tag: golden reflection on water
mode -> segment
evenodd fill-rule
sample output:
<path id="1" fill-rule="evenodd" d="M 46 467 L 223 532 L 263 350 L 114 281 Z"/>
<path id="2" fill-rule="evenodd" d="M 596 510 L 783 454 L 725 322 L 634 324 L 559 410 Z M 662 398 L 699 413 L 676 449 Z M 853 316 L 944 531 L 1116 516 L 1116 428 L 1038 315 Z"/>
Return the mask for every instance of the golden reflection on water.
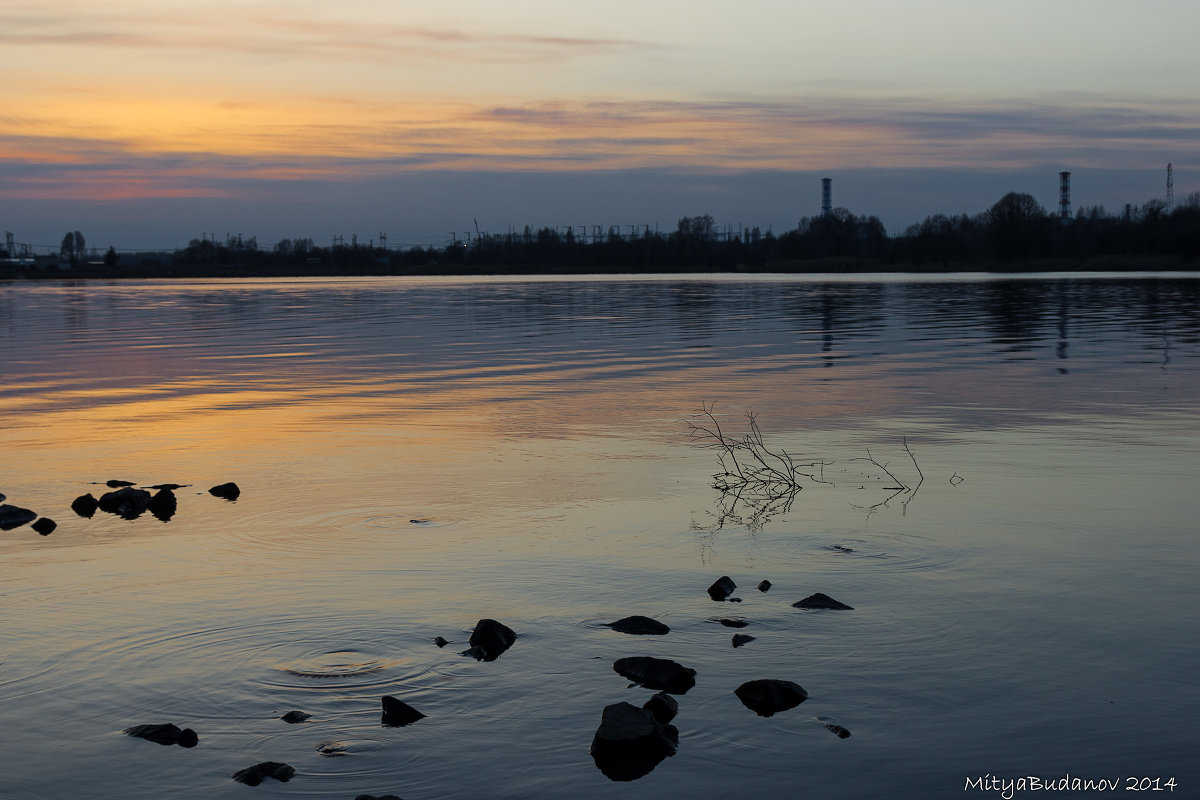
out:
<path id="1" fill-rule="evenodd" d="M 299 759 L 293 740 L 340 737 L 378 747 L 346 758 L 368 772 L 332 776 L 321 762 L 299 764 L 308 789 L 344 796 L 424 786 L 428 796 L 473 797 L 487 789 L 461 763 L 512 764 L 538 743 L 540 786 L 554 796 L 611 797 L 612 787 L 585 758 L 601 707 L 632 693 L 608 668 L 615 656 L 650 651 L 694 663 L 704 679 L 681 713 L 686 745 L 634 791 L 678 787 L 695 796 L 752 772 L 770 795 L 794 791 L 794 750 L 818 753 L 805 773 L 868 797 L 913 784 L 934 797 L 950 769 L 909 746 L 927 737 L 932 713 L 943 733 L 937 757 L 958 767 L 999 751 L 1023 766 L 1051 769 L 1048 753 L 1086 767 L 1135 761 L 1164 769 L 1195 748 L 1174 690 L 1184 687 L 1161 633 L 1189 660 L 1200 636 L 1186 600 L 1194 589 L 1196 501 L 1188 483 L 1200 468 L 1200 442 L 1190 430 L 1200 392 L 1189 286 L 1147 323 L 1136 285 L 1077 300 L 1064 351 L 1060 312 L 1018 305 L 997 323 L 994 292 L 965 281 L 938 287 L 781 284 L 717 285 L 367 281 L 353 286 L 260 282 L 233 290 L 198 284 L 98 287 L 77 296 L 72 317 L 58 321 L 54 289 L 8 290 L 8 383 L 0 389 L 0 451 L 10 455 L 0 491 L 61 523 L 49 538 L 20 529 L 0 535 L 7 637 L 0 653 L 0 695 L 11 723 L 0 744 L 20 768 L 1 777 L 25 793 L 52 780 L 115 779 L 131 756 L 113 729 L 168 717 L 202 726 L 206 770 L 147 762 L 147 771 L 196 800 L 220 796 L 246 753 Z M 906 469 L 905 436 L 928 479 L 910 504 L 873 508 L 879 494 L 855 481 L 805 487 L 793 509 L 761 526 L 717 525 L 712 453 L 689 444 L 684 416 L 714 401 L 732 433 L 744 432 L 744 410 L 757 410 L 765 436 L 797 455 L 840 462 L 865 453 Z M 760 725 L 725 706 L 739 679 L 792 675 L 813 692 L 814 713 L 831 713 L 871 745 L 850 752 L 805 714 Z M 171 521 L 73 516 L 69 501 L 107 479 L 186 483 Z M 717 613 L 702 588 L 726 572 L 740 583 L 757 640 L 735 653 L 706 620 Z M 431 643 L 438 634 L 461 645 L 478 617 L 512 622 L 522 638 L 498 663 L 482 666 Z M 380 734 L 377 697 L 396 691 L 433 712 L 424 731 Z M 1155 728 L 1107 740 L 1113 706 L 1083 702 L 1119 683 Z M 632 643 L 597 625 L 634 612 L 663 616 L 674 629 L 667 642 Z M 78 729 L 66 779 L 43 720 L 71 714 Z M 799 615 L 789 604 L 818 589 L 856 606 L 852 616 Z M 1167 328 L 1176 343 L 1167 367 L 1142 352 L 1141 328 Z M 278 715 L 301 705 L 326 726 L 286 731 Z M 236 503 L 209 496 L 207 488 L 232 479 L 244 489 Z M 1013 720 L 1048 716 L 1060 721 L 1050 737 Z M 155 797 L 162 786 L 124 787 L 129 797 Z M 778 586 L 766 595 L 750 588 L 765 576 Z"/>

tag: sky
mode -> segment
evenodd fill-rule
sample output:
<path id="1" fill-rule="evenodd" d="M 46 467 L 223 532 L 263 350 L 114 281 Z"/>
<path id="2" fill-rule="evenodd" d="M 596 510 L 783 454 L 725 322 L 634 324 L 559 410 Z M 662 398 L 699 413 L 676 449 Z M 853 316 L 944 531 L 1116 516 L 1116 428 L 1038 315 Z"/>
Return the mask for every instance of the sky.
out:
<path id="1" fill-rule="evenodd" d="M 56 248 L 66 230 L 80 230 L 92 246 L 122 250 L 173 249 L 201 236 L 253 235 L 262 246 L 301 236 L 327 246 L 335 235 L 399 244 L 445 244 L 451 235 L 566 226 L 674 229 L 679 217 L 711 213 L 720 227 L 787 230 L 820 211 L 820 178 L 832 177 L 834 205 L 879 217 L 893 235 L 933 213 L 980 213 L 1008 191 L 1030 192 L 1049 210 L 1058 208 L 1058 172 L 1072 171 L 1072 205 L 1117 208 L 1165 196 L 1167 163 L 1174 165 L 1176 199 L 1200 189 L 1199 3 L 1189 0 L 846 0 L 842 2 L 671 0 L 439 0 L 238 0 L 4 0 L 0 5 L 0 227 L 22 242 Z"/>

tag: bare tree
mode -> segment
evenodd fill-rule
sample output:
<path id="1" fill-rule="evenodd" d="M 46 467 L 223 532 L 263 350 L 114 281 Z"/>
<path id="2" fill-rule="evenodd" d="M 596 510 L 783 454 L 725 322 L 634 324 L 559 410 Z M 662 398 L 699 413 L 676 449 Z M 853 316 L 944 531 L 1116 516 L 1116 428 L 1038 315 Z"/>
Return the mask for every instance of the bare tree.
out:
<path id="1" fill-rule="evenodd" d="M 68 261 L 72 267 L 78 266 L 79 260 L 85 256 L 85 249 L 86 245 L 84 237 L 78 230 L 65 233 L 60 248 L 60 257 Z"/>

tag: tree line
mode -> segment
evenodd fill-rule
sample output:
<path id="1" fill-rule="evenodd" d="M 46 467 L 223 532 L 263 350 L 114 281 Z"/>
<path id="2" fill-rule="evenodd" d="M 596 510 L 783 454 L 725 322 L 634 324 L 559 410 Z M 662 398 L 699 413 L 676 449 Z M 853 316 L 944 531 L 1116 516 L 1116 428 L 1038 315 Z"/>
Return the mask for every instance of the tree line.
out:
<path id="1" fill-rule="evenodd" d="M 573 229 L 529 228 L 498 235 L 482 235 L 437 246 L 390 249 L 353 240 L 322 247 L 307 238 L 285 239 L 266 249 L 253 238 L 195 239 L 172 255 L 170 267 L 187 274 L 284 274 L 555 273 L 679 271 L 713 271 L 944 270 L 959 269 L 1024 270 L 1036 265 L 1136 267 L 1192 264 L 1200 253 L 1200 193 L 1193 193 L 1171 210 L 1159 199 L 1112 214 L 1100 206 L 1083 207 L 1066 219 L 1047 211 L 1029 194 L 1010 192 L 981 214 L 950 216 L 937 213 L 891 237 L 877 217 L 856 215 L 844 208 L 800 220 L 796 228 L 778 234 L 755 227 L 735 232 L 721 231 L 712 215 L 682 216 L 673 232 L 643 231 L 625 235 L 612 227 L 602 236 L 575 236 Z M 72 230 L 63 239 L 61 257 L 78 267 L 85 245 L 82 234 Z M 110 248 L 103 261 L 109 269 L 125 258 Z"/>

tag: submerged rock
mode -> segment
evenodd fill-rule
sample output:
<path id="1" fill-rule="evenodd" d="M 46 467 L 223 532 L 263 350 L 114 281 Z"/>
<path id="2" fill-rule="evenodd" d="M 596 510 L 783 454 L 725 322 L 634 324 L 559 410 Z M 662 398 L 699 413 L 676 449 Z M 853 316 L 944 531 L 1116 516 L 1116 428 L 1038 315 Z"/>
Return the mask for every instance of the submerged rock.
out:
<path id="1" fill-rule="evenodd" d="M 381 697 L 382 709 L 381 723 L 385 726 L 396 727 L 407 725 L 426 717 L 425 715 L 406 703 L 392 696 Z"/>
<path id="2" fill-rule="evenodd" d="M 833 733 L 842 739 L 851 737 L 851 732 L 844 727 L 834 722 L 833 719 L 827 716 L 817 716 L 816 720 Z"/>
<path id="3" fill-rule="evenodd" d="M 738 628 L 742 628 L 746 627 L 750 624 L 747 620 L 739 618 L 715 618 L 717 619 L 710 620 L 718 623 L 725 627 Z"/>
<path id="4" fill-rule="evenodd" d="M 778 712 L 796 707 L 808 697 L 807 691 L 794 682 L 774 679 L 759 679 L 744 683 L 737 688 L 734 693 L 745 706 L 761 716 L 768 717 Z"/>
<path id="5" fill-rule="evenodd" d="M 315 747 L 316 751 L 323 756 L 330 757 L 341 757 L 346 756 L 349 749 L 349 745 L 343 742 L 335 740 L 328 740 L 318 743 Z"/>
<path id="6" fill-rule="evenodd" d="M 57 523 L 52 519 L 45 517 L 41 517 L 33 523 L 31 527 L 42 536 L 46 536 L 53 532 L 57 527 Z"/>
<path id="7" fill-rule="evenodd" d="M 194 730 L 187 728 L 182 729 L 171 723 L 163 724 L 148 724 L 138 725 L 125 729 L 124 733 L 131 736 L 148 740 L 164 746 L 177 745 L 186 748 L 194 747 L 198 742 L 198 737 Z"/>
<path id="8" fill-rule="evenodd" d="M 92 518 L 99 506 L 98 501 L 92 494 L 88 493 L 78 497 L 71 503 L 71 509 L 79 516 L 85 518 Z"/>
<path id="9" fill-rule="evenodd" d="M 126 519 L 133 519 L 141 515 L 149 505 L 151 500 L 151 494 L 147 491 L 126 486 L 116 491 L 106 493 L 99 498 L 98 505 L 100 510 L 118 515 Z"/>
<path id="10" fill-rule="evenodd" d="M 117 489 L 124 487 L 128 487 L 136 485 L 136 482 L 115 479 L 111 479 L 105 482 L 105 485 L 110 488 Z"/>
<path id="11" fill-rule="evenodd" d="M 298 710 L 294 710 L 286 713 L 279 718 L 282 720 L 291 724 L 301 723 L 311 718 L 312 715 Z"/>
<path id="12" fill-rule="evenodd" d="M 618 632 L 634 635 L 666 635 L 671 630 L 667 625 L 651 618 L 639 615 L 632 615 L 610 623 L 606 623 L 606 627 L 609 627 Z"/>
<path id="13" fill-rule="evenodd" d="M 296 769 L 288 764 L 280 762 L 266 761 L 238 771 L 231 776 L 236 781 L 251 786 L 256 786 L 269 777 L 284 782 L 288 781 L 295 775 Z"/>
<path id="14" fill-rule="evenodd" d="M 212 487 L 208 490 L 211 495 L 231 501 L 235 501 L 240 495 L 241 491 L 235 482 L 228 482 Z"/>
<path id="15" fill-rule="evenodd" d="M 797 608 L 812 609 L 853 610 L 853 607 L 840 602 L 823 593 L 817 592 L 791 605 Z"/>
<path id="16" fill-rule="evenodd" d="M 439 636 L 434 639 L 434 643 L 440 648 L 444 648 L 450 642 L 443 637 Z"/>
<path id="17" fill-rule="evenodd" d="M 159 490 L 151 499 L 147 506 L 152 515 L 163 522 L 169 521 L 174 515 L 177 509 L 177 499 L 172 490 L 163 488 Z"/>
<path id="18" fill-rule="evenodd" d="M 590 752 L 597 766 L 606 776 L 615 781 L 631 781 L 642 777 L 654 769 L 662 760 L 675 754 L 678 744 L 678 730 L 673 726 L 659 721 L 651 711 L 623 702 L 604 707 L 601 723 L 594 736 Z"/>
<path id="19" fill-rule="evenodd" d="M 767 592 L 772 586 L 771 581 L 764 579 L 759 583 L 757 587 L 760 592 Z"/>
<path id="20" fill-rule="evenodd" d="M 756 639 L 756 637 L 744 634 L 737 634 L 732 637 L 732 645 L 734 648 L 738 648 Z"/>
<path id="21" fill-rule="evenodd" d="M 38 518 L 38 514 L 34 511 L 13 505 L 4 504 L 0 506 L 0 530 L 11 530 L 31 522 Z"/>
<path id="22" fill-rule="evenodd" d="M 707 591 L 710 597 L 715 601 L 722 601 L 729 597 L 736 588 L 736 585 L 729 576 L 722 576 L 709 587 Z"/>
<path id="23" fill-rule="evenodd" d="M 396 795 L 390 794 L 379 796 L 363 794 L 356 796 L 355 800 L 404 800 Z"/>
<path id="24" fill-rule="evenodd" d="M 190 487 L 190 484 L 184 485 L 172 483 L 163 483 L 144 487 L 150 490 L 164 490 L 173 491 L 177 489 Z"/>
<path id="25" fill-rule="evenodd" d="M 478 621 L 469 639 L 470 649 L 463 653 L 471 655 L 478 660 L 493 661 L 515 643 L 517 636 L 513 630 L 505 625 L 493 619 L 484 618 Z"/>
<path id="26" fill-rule="evenodd" d="M 682 666 L 673 660 L 641 656 L 621 658 L 613 663 L 613 669 L 622 676 L 646 688 L 665 691 L 674 694 L 684 694 L 695 686 L 696 670 Z"/>

